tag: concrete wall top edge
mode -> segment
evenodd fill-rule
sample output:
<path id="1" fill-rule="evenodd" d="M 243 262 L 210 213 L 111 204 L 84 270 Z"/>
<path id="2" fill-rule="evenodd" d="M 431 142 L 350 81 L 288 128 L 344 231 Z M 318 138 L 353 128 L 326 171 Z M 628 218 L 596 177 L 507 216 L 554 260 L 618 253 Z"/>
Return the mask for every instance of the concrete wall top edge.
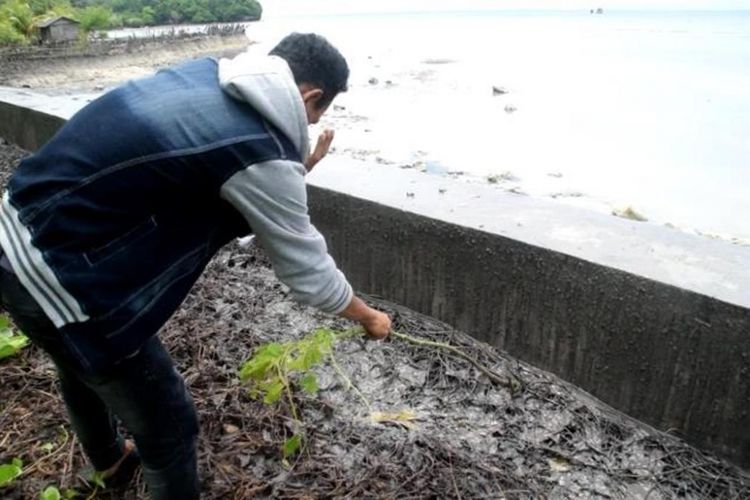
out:
<path id="1" fill-rule="evenodd" d="M 343 193 L 416 214 L 484 231 L 569 255 L 691 291 L 746 308 L 750 308 L 750 247 L 742 246 L 684 233 L 666 227 L 623 219 L 542 199 L 505 192 L 486 185 L 465 183 L 441 176 L 436 176 L 386 165 L 373 165 L 365 162 L 337 157 L 329 157 L 308 176 L 310 185 Z"/>
<path id="2" fill-rule="evenodd" d="M 101 94 L 95 93 L 68 95 L 52 96 L 40 94 L 30 90 L 7 87 L 0 86 L 0 101 L 5 103 L 38 111 L 51 116 L 68 120 L 79 110 L 89 102 Z"/>

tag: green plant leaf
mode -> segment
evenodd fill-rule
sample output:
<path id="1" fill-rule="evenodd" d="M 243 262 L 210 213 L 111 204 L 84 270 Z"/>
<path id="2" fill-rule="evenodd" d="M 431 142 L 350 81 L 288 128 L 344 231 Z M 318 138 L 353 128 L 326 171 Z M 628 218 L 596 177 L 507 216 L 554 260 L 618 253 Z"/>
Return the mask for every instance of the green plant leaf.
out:
<path id="1" fill-rule="evenodd" d="M 40 495 L 40 500 L 61 500 L 61 495 L 59 489 L 54 486 L 48 486 Z"/>
<path id="2" fill-rule="evenodd" d="M 272 404 L 278 401 L 284 388 L 284 384 L 281 380 L 277 380 L 270 384 L 266 391 L 266 394 L 264 398 L 264 403 L 268 404 Z"/>
<path id="3" fill-rule="evenodd" d="M 21 460 L 15 457 L 10 464 L 6 464 L 0 465 L 0 488 L 8 485 L 16 478 L 22 474 L 22 467 L 23 465 Z"/>
<path id="4" fill-rule="evenodd" d="M 248 379 L 261 380 L 266 377 L 269 370 L 284 354 L 284 350 L 280 343 L 271 343 L 260 347 L 250 360 L 243 365 L 240 371 L 240 380 L 247 381 Z"/>
<path id="5" fill-rule="evenodd" d="M 73 489 L 67 489 L 63 491 L 63 496 L 64 500 L 71 500 L 81 495 L 75 490 Z"/>
<path id="6" fill-rule="evenodd" d="M 290 457 L 298 452 L 301 446 L 301 436 L 297 434 L 291 437 L 284 442 L 283 449 L 283 455 L 285 459 Z"/>
<path id="7" fill-rule="evenodd" d="M 317 383 L 317 379 L 315 375 L 311 373 L 306 374 L 300 381 L 301 386 L 307 393 L 312 394 L 316 394 L 319 388 Z"/>
<path id="8" fill-rule="evenodd" d="M 322 358 L 321 346 L 316 344 L 311 344 L 308 348 L 303 354 L 302 359 L 302 369 L 307 370 L 315 366 L 321 362 Z"/>
<path id="9" fill-rule="evenodd" d="M 94 471 L 91 475 L 88 480 L 89 482 L 102 489 L 106 489 L 106 485 L 104 481 L 103 473 L 99 471 Z"/>
<path id="10" fill-rule="evenodd" d="M 0 315 L 0 359 L 2 359 L 14 355 L 28 343 L 28 338 L 20 332 L 14 332 L 11 326 L 9 318 L 5 315 Z"/>

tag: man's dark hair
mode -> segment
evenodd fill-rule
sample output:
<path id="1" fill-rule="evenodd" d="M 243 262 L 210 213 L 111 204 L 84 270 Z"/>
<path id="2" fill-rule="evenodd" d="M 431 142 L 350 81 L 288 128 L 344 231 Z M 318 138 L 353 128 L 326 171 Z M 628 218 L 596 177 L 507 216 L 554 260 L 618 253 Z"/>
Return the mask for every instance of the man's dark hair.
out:
<path id="1" fill-rule="evenodd" d="M 292 33 L 284 38 L 268 54 L 281 57 L 287 62 L 293 74 L 297 86 L 306 83 L 323 90 L 323 94 L 317 104 L 318 109 L 331 103 L 338 93 L 346 91 L 349 74 L 349 69 L 346 61 L 339 51 L 322 36 L 311 33 Z"/>

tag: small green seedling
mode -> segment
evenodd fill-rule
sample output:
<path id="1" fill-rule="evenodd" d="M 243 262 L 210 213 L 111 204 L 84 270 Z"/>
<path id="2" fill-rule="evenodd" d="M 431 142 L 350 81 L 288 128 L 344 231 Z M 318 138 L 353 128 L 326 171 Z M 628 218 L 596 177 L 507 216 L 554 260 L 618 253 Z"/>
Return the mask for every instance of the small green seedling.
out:
<path id="1" fill-rule="evenodd" d="M 54 486 L 48 486 L 40 495 L 40 500 L 61 500 L 62 496 L 59 490 Z"/>
<path id="2" fill-rule="evenodd" d="M 103 472 L 99 471 L 94 471 L 87 480 L 91 483 L 97 487 L 102 489 L 106 489 L 106 484 L 105 484 Z"/>
<path id="3" fill-rule="evenodd" d="M 40 493 L 39 500 L 71 500 L 79 496 L 78 492 L 72 489 L 66 489 L 61 493 L 57 487 L 53 486 L 49 486 Z"/>
<path id="4" fill-rule="evenodd" d="M 292 384 L 296 381 L 303 390 L 310 394 L 316 394 L 318 390 L 317 378 L 311 370 L 316 366 L 324 362 L 332 353 L 333 344 L 337 341 L 355 334 L 357 330 L 335 331 L 330 329 L 320 328 L 299 340 L 282 343 L 271 343 L 261 346 L 257 351 L 241 368 L 240 377 L 242 381 L 250 384 L 250 394 L 256 398 L 262 397 L 266 404 L 276 403 L 286 393 L 296 417 L 296 408 L 291 400 Z"/>
<path id="5" fill-rule="evenodd" d="M 14 355 L 24 347 L 28 342 L 28 338 L 20 332 L 14 332 L 11 326 L 9 318 L 4 315 L 0 315 L 0 359 L 2 359 Z"/>
<path id="6" fill-rule="evenodd" d="M 0 488 L 10 485 L 13 481 L 15 479 L 21 475 L 23 471 L 22 470 L 23 465 L 22 461 L 18 458 L 14 458 L 10 464 L 4 464 L 0 465 Z"/>
<path id="7" fill-rule="evenodd" d="M 332 358 L 333 346 L 336 341 L 355 335 L 360 331 L 356 329 L 337 331 L 324 328 L 320 328 L 299 340 L 282 343 L 271 343 L 261 346 L 257 351 L 242 367 L 239 374 L 242 381 L 250 385 L 250 395 L 257 399 L 262 398 L 265 404 L 274 404 L 286 395 L 294 421 L 301 427 L 302 422 L 293 399 L 294 384 L 309 394 L 315 395 L 319 389 L 317 378 L 312 369 Z M 282 451 L 285 459 L 297 454 L 302 447 L 303 437 L 300 433 L 296 433 L 284 442 Z"/>

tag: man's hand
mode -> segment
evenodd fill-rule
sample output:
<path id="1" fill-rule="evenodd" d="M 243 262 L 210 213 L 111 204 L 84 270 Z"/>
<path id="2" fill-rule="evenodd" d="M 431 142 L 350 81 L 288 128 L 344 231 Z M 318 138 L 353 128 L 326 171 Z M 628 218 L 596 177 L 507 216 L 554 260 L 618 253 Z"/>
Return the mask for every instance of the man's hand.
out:
<path id="1" fill-rule="evenodd" d="M 391 318 L 386 314 L 369 307 L 358 297 L 354 296 L 347 308 L 341 312 L 341 316 L 351 320 L 359 322 L 363 327 L 369 337 L 376 340 L 380 340 L 386 338 L 391 330 Z"/>
<path id="2" fill-rule="evenodd" d="M 372 309 L 372 316 L 366 320 L 361 322 L 362 326 L 366 329 L 367 336 L 375 340 L 381 340 L 387 337 L 391 330 L 391 320 L 389 316 L 382 312 Z"/>
<path id="3" fill-rule="evenodd" d="M 334 135 L 334 130 L 330 129 L 325 129 L 319 136 L 315 148 L 305 161 L 304 165 L 307 171 L 310 172 L 318 162 L 324 158 L 328 154 Z"/>

